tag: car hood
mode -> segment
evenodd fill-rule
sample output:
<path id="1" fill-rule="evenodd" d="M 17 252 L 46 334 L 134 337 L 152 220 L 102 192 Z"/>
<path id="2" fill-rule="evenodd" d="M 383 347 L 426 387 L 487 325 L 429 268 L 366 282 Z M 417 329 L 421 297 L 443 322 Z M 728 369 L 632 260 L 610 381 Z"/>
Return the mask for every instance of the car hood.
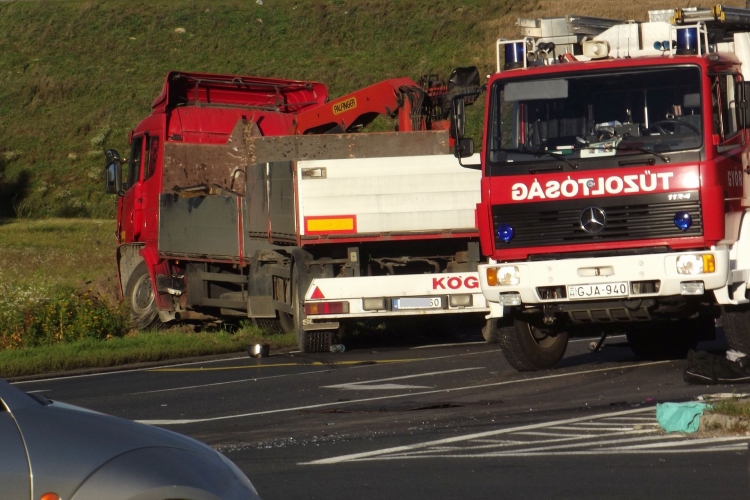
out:
<path id="1" fill-rule="evenodd" d="M 23 436 L 32 468 L 35 492 L 55 491 L 63 498 L 69 498 L 79 485 L 103 464 L 122 454 L 141 448 L 177 448 L 198 453 L 216 455 L 215 451 L 206 445 L 190 438 L 170 431 L 95 412 L 63 403 L 25 405 L 13 411 L 13 415 Z"/>

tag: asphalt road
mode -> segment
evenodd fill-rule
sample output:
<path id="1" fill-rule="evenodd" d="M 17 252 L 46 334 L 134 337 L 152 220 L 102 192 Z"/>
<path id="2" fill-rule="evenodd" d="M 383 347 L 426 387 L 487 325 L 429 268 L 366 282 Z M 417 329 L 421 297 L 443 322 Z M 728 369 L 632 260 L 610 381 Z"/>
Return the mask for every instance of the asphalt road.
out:
<path id="1" fill-rule="evenodd" d="M 187 434 L 218 448 L 246 472 L 264 499 L 486 498 L 667 499 L 748 498 L 749 487 L 747 437 L 727 436 L 701 437 L 663 434 L 655 421 L 656 402 L 691 400 L 701 394 L 747 390 L 742 386 L 689 386 L 681 380 L 684 361 L 636 361 L 623 337 L 614 337 L 597 353 L 588 352 L 589 339 L 573 339 L 559 368 L 543 372 L 519 374 L 507 364 L 496 346 L 470 339 L 450 345 L 372 346 L 326 355 L 280 354 L 257 360 L 248 357 L 143 370 L 19 383 L 24 390 L 114 415 L 158 425 Z M 721 343 L 704 346 L 721 349 Z"/>

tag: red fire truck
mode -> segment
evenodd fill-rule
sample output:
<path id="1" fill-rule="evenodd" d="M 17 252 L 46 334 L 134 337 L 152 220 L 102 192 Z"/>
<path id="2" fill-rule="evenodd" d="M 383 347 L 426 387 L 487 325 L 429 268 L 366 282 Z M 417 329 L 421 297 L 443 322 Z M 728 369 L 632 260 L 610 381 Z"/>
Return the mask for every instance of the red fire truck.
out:
<path id="1" fill-rule="evenodd" d="M 472 313 L 481 321 L 488 310 L 478 282 L 479 242 L 475 216 L 480 172 L 464 170 L 450 153 L 448 113 L 453 96 L 479 86 L 477 68 L 458 68 L 446 84 L 425 78 L 418 84 L 407 78 L 388 80 L 331 101 L 322 83 L 229 75 L 171 72 L 147 117 L 130 133 L 130 157 L 125 161 L 114 149 L 106 152 L 106 191 L 118 194 L 117 268 L 123 295 L 135 326 L 145 328 L 160 322 L 249 318 L 262 326 L 296 332 L 299 348 L 305 352 L 326 351 L 344 320 Z M 398 132 L 358 133 L 380 114 L 398 118 Z"/>
<path id="2" fill-rule="evenodd" d="M 482 250 L 490 262 L 480 266 L 480 280 L 494 323 L 491 336 L 500 343 L 508 362 L 520 371 L 553 367 L 563 356 L 570 334 L 624 331 L 635 353 L 642 356 L 682 355 L 700 339 L 715 335 L 715 319 L 721 317 L 730 348 L 750 354 L 750 307 L 746 290 L 750 272 L 750 202 L 746 86 L 750 76 L 750 10 L 717 6 L 711 9 L 683 9 L 649 12 L 649 22 L 629 22 L 572 16 L 550 19 L 519 19 L 523 38 L 497 41 L 497 72 L 489 77 L 484 140 L 481 151 L 481 203 L 477 206 Z M 458 137 L 457 156 L 473 154 L 474 144 L 470 138 Z"/>

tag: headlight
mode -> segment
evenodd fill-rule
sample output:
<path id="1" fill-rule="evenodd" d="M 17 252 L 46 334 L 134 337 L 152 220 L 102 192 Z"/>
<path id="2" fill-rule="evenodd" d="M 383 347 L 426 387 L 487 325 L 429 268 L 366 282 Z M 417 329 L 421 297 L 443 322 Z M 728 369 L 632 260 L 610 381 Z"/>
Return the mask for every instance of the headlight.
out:
<path id="1" fill-rule="evenodd" d="M 715 259 L 713 254 L 685 254 L 678 257 L 676 262 L 676 266 L 678 274 L 687 275 L 694 275 L 711 273 L 715 272 Z"/>
<path id="2" fill-rule="evenodd" d="M 518 285 L 520 282 L 520 277 L 519 268 L 516 266 L 502 266 L 500 267 L 488 267 L 486 270 L 487 281 L 489 286 L 508 285 Z"/>

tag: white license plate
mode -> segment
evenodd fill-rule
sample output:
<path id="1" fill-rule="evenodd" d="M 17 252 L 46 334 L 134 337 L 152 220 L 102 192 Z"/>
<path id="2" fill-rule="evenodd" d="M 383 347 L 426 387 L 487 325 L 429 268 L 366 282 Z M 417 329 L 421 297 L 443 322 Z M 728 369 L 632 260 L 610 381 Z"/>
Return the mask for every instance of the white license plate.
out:
<path id="1" fill-rule="evenodd" d="M 584 299 L 592 299 L 612 297 L 628 296 L 628 287 L 627 282 L 617 282 L 615 283 L 592 284 L 568 286 L 568 298 L 573 300 Z"/>
<path id="2" fill-rule="evenodd" d="M 393 310 L 420 309 L 425 309 L 442 308 L 442 302 L 441 297 L 410 297 L 408 298 L 403 298 L 393 299 Z"/>

